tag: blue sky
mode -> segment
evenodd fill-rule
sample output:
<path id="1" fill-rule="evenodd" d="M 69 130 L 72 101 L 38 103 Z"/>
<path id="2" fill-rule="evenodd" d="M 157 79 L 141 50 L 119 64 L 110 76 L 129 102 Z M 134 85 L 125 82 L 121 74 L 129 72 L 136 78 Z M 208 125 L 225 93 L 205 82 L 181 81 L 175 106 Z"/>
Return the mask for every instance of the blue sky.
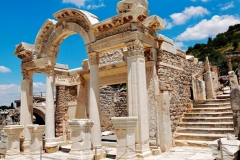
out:
<path id="1" fill-rule="evenodd" d="M 8 0 L 6 1 L 1 1 L 0 8 L 1 21 L 0 30 L 0 105 L 9 105 L 16 99 L 20 98 L 20 86 L 22 78 L 20 64 L 20 59 L 14 56 L 15 46 L 21 42 L 24 42 L 34 44 L 37 33 L 45 21 L 49 18 L 54 19 L 52 15 L 59 10 L 66 8 L 77 8 L 88 11 L 98 16 L 100 22 L 101 21 L 117 14 L 116 9 L 116 5 L 120 0 Z M 240 24 L 240 0 L 170 0 L 166 1 L 154 0 L 148 0 L 149 4 L 150 15 L 157 15 L 166 21 L 166 29 L 158 32 L 174 40 L 176 46 L 184 50 L 196 43 L 205 43 L 208 37 L 215 37 L 217 33 L 225 32 L 228 28 L 229 25 Z M 86 51 L 82 38 L 78 35 L 73 35 L 69 37 L 61 44 L 57 62 L 60 63 L 68 64 L 70 69 L 82 66 L 81 65 L 81 61 L 87 58 Z M 45 75 L 34 74 L 34 93 L 41 92 L 45 92 Z"/>

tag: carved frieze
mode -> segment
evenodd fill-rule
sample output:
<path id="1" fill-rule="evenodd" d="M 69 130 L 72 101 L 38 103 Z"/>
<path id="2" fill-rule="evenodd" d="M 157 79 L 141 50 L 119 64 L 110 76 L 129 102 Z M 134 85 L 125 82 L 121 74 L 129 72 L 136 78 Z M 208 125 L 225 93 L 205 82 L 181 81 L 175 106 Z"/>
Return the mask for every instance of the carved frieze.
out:
<path id="1" fill-rule="evenodd" d="M 123 61 L 123 54 L 121 49 L 116 49 L 118 50 L 112 50 L 108 52 L 103 53 L 99 55 L 99 67 L 111 65 L 116 64 Z"/>
<path id="2" fill-rule="evenodd" d="M 55 78 L 55 84 L 68 85 L 75 85 L 77 82 L 77 84 L 80 83 L 80 75 L 78 74 L 74 74 L 76 75 L 67 76 L 69 75 L 56 75 Z"/>
<path id="3" fill-rule="evenodd" d="M 135 56 L 137 55 L 144 56 L 144 47 L 142 43 L 139 39 L 135 39 L 137 40 L 126 43 L 128 51 L 128 57 Z"/>

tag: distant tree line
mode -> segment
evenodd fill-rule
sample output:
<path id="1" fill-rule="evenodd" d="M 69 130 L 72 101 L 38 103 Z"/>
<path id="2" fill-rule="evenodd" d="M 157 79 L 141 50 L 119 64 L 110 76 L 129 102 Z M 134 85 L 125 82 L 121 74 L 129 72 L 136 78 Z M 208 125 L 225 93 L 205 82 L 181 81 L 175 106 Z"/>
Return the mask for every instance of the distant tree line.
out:
<path id="1" fill-rule="evenodd" d="M 4 110 L 9 109 L 15 109 L 14 104 L 12 102 L 10 106 L 8 106 L 4 105 L 0 106 L 0 109 Z"/>
<path id="2" fill-rule="evenodd" d="M 221 75 L 226 75 L 228 74 L 228 70 L 226 58 L 224 54 L 227 51 L 240 51 L 240 24 L 235 24 L 237 25 L 232 26 L 231 25 L 227 31 L 228 32 L 220 33 L 213 39 L 210 36 L 208 39 L 207 44 L 200 44 L 198 43 L 193 46 L 188 48 L 187 53 L 188 55 L 192 55 L 199 59 L 200 61 L 204 61 L 207 55 L 212 66 L 213 65 L 218 66 L 220 74 Z M 237 69 L 238 63 L 236 59 L 232 59 L 233 69 Z"/>

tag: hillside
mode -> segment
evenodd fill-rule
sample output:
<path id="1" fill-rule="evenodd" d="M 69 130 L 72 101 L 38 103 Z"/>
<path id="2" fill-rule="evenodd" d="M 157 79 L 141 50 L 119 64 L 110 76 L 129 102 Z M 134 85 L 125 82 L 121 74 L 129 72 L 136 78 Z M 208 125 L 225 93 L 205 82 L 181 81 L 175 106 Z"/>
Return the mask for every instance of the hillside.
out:
<path id="1" fill-rule="evenodd" d="M 212 65 L 218 66 L 221 75 L 227 75 L 228 73 L 228 69 L 226 59 L 224 53 L 231 50 L 236 51 L 240 51 L 240 24 L 237 24 L 233 26 L 230 26 L 228 30 L 224 33 L 220 33 L 213 39 L 209 37 L 208 40 L 207 44 L 196 44 L 192 47 L 188 47 L 187 54 L 189 55 L 193 55 L 201 61 L 204 61 L 206 56 L 208 56 L 209 60 L 210 61 Z M 236 69 L 238 65 L 237 61 L 233 59 L 232 62 L 234 71 Z"/>

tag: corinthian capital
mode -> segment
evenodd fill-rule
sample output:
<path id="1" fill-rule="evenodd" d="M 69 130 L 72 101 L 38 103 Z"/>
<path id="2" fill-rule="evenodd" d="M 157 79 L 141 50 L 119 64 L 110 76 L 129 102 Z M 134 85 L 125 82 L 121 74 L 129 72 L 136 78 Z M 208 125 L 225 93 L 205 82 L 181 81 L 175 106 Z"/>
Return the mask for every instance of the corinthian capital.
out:
<path id="1" fill-rule="evenodd" d="M 22 70 L 22 73 L 21 71 L 23 78 L 23 80 L 28 79 L 29 79 L 29 75 L 27 70 Z"/>
<path id="2" fill-rule="evenodd" d="M 54 72 L 54 66 L 56 65 L 50 64 L 46 64 L 45 66 L 46 70 L 46 74 L 49 75 L 51 75 L 52 76 Z"/>
<path id="3" fill-rule="evenodd" d="M 87 56 L 89 56 L 89 62 L 90 66 L 93 65 L 98 65 L 99 63 L 99 57 L 98 53 L 91 53 Z"/>
<path id="4" fill-rule="evenodd" d="M 137 40 L 126 43 L 128 51 L 128 57 L 139 55 L 144 56 L 144 47 L 140 40 L 138 38 Z"/>

